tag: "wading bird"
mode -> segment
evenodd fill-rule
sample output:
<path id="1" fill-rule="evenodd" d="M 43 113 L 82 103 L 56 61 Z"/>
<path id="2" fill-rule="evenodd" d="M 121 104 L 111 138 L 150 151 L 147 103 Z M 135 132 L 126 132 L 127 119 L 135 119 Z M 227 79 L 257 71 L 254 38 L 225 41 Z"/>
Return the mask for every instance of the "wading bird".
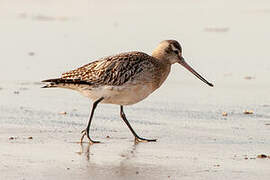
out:
<path id="1" fill-rule="evenodd" d="M 93 101 L 92 109 L 90 115 L 87 127 L 82 132 L 81 143 L 86 135 L 91 144 L 100 142 L 91 139 L 89 133 L 90 128 L 95 109 L 99 103 L 104 103 L 120 105 L 120 115 L 134 136 L 136 141 L 156 141 L 156 139 L 148 139 L 139 137 L 129 123 L 123 110 L 123 106 L 135 104 L 143 100 L 154 91 L 159 88 L 166 79 L 169 74 L 171 69 L 171 65 L 177 63 L 183 66 L 201 80 L 212 87 L 213 85 L 196 72 L 193 68 L 188 65 L 182 55 L 182 49 L 179 43 L 174 40 L 165 40 L 160 43 L 157 48 L 153 51 L 152 56 L 142 52 L 129 52 L 103 58 L 90 63 L 79 68 L 62 74 L 60 78 L 44 80 L 43 82 L 50 82 L 43 88 L 48 88 L 57 87 L 70 89 L 78 91 Z"/>

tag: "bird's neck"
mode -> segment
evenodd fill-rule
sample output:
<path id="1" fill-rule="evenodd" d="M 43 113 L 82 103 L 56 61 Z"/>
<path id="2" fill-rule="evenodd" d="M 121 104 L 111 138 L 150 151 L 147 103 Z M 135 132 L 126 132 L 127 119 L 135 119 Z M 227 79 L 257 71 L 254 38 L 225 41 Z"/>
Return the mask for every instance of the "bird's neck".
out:
<path id="1" fill-rule="evenodd" d="M 160 87 L 167 78 L 170 72 L 171 68 L 171 64 L 165 63 L 163 62 L 165 61 L 161 61 L 162 63 L 160 75 L 159 86 Z"/>
<path id="2" fill-rule="evenodd" d="M 158 71 L 159 71 L 157 86 L 156 88 L 160 87 L 167 78 L 170 72 L 171 68 L 171 64 L 167 62 L 170 62 L 166 60 L 166 56 L 165 58 L 161 53 L 157 52 L 154 51 L 152 55 L 156 61 L 159 65 L 158 66 Z"/>
<path id="3" fill-rule="evenodd" d="M 165 60 L 166 58 L 166 57 L 163 51 L 160 51 L 158 48 L 154 50 L 152 54 L 153 57 L 159 60 Z"/>
<path id="4" fill-rule="evenodd" d="M 169 58 L 165 55 L 164 51 L 160 51 L 159 49 L 155 49 L 152 54 L 152 58 L 153 57 L 158 61 L 165 66 L 171 66 L 170 61 L 166 58 Z"/>
<path id="5" fill-rule="evenodd" d="M 159 65 L 160 63 L 162 68 L 163 67 L 164 70 L 170 69 L 171 65 L 169 61 L 168 61 L 166 56 L 163 52 L 156 49 L 156 50 L 153 51 L 152 56 L 153 57 L 157 60 L 155 61 L 158 61 Z"/>

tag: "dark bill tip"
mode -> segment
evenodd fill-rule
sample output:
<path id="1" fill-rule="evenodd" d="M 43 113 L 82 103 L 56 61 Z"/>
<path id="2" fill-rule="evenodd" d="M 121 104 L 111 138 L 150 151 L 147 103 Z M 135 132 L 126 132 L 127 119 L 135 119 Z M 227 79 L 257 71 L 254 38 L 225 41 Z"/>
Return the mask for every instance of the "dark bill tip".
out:
<path id="1" fill-rule="evenodd" d="M 213 84 L 209 82 L 198 73 L 190 66 L 185 62 L 184 58 L 183 57 L 179 63 L 180 64 L 183 66 L 189 71 L 193 74 L 199 79 L 211 87 L 215 86 Z"/>
<path id="2" fill-rule="evenodd" d="M 213 87 L 215 86 L 211 83 L 207 84 L 212 87 Z"/>

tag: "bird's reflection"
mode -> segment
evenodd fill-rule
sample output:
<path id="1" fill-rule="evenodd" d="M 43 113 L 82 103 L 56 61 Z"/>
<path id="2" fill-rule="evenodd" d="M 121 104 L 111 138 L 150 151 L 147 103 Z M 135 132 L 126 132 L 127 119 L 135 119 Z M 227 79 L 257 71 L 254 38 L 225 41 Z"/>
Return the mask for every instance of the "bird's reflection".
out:
<path id="1" fill-rule="evenodd" d="M 136 157 L 136 149 L 139 144 L 139 143 L 134 141 L 134 143 L 130 146 L 128 146 L 128 148 L 120 153 L 120 157 L 124 158 L 123 159 L 121 162 L 125 160 L 128 160 L 132 158 Z"/>
<path id="2" fill-rule="evenodd" d="M 121 177 L 128 176 L 134 174 L 134 171 L 136 171 L 136 161 L 133 160 L 136 158 L 138 151 L 137 153 L 137 148 L 141 144 L 135 141 L 134 140 L 134 144 L 133 144 L 126 149 L 121 152 L 120 155 L 120 163 L 115 166 L 114 168 L 117 173 L 118 171 L 118 175 Z"/>
<path id="3" fill-rule="evenodd" d="M 90 157 L 91 153 L 90 152 L 90 148 L 91 144 L 89 143 L 79 143 L 80 145 L 80 150 L 81 151 L 77 152 L 77 154 L 85 156 L 87 161 L 90 161 Z"/>
<path id="4" fill-rule="evenodd" d="M 115 177 L 120 178 L 128 177 L 126 178 L 132 178 L 136 176 L 141 173 L 145 166 L 149 166 L 147 163 L 145 164 L 139 161 L 138 161 L 141 157 L 140 151 L 141 152 L 145 151 L 139 148 L 142 148 L 149 146 L 149 143 L 137 142 L 130 143 L 120 142 L 118 138 L 117 140 L 110 143 L 107 142 L 103 144 L 96 144 L 92 145 L 85 143 L 80 144 L 80 151 L 76 153 L 83 157 L 83 158 L 86 163 L 86 167 L 89 175 L 97 174 L 101 175 L 108 174 Z"/>
<path id="5" fill-rule="evenodd" d="M 116 157 L 118 154 L 120 159 L 121 157 L 120 164 L 135 157 L 136 157 L 136 149 L 138 145 L 139 147 L 140 142 L 134 141 L 131 146 L 127 146 L 127 148 L 120 153 L 117 153 L 116 151 Z M 79 143 L 80 147 L 80 151 L 76 152 L 76 153 L 85 157 L 87 161 L 90 161 L 91 156 L 95 155 L 92 153 L 91 152 L 91 148 L 94 148 L 95 145 L 91 145 L 90 143 Z M 108 148 L 108 146 L 107 146 L 103 148 Z"/>

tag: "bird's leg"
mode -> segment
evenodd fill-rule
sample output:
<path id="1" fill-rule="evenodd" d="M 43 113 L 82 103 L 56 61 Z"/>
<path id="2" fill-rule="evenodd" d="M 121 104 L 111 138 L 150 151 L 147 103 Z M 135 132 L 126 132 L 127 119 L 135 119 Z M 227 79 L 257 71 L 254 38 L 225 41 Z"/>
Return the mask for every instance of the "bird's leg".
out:
<path id="1" fill-rule="evenodd" d="M 121 104 L 120 107 L 120 115 L 121 117 L 124 121 L 134 136 L 135 138 L 135 142 L 152 142 L 157 140 L 155 139 L 147 139 L 139 137 L 133 129 L 127 119 L 123 110 L 123 106 Z"/>
<path id="2" fill-rule="evenodd" d="M 90 128 L 92 119 L 94 114 L 94 112 L 99 102 L 101 102 L 104 98 L 102 97 L 100 98 L 94 102 L 92 108 L 90 116 L 88 123 L 87 128 L 80 133 L 84 133 L 83 134 L 81 138 L 81 141 L 80 142 L 82 143 L 85 136 L 87 136 L 88 140 L 89 138 L 89 143 L 91 144 L 96 143 L 100 143 L 100 141 L 95 141 L 90 138 L 89 133 Z"/>

